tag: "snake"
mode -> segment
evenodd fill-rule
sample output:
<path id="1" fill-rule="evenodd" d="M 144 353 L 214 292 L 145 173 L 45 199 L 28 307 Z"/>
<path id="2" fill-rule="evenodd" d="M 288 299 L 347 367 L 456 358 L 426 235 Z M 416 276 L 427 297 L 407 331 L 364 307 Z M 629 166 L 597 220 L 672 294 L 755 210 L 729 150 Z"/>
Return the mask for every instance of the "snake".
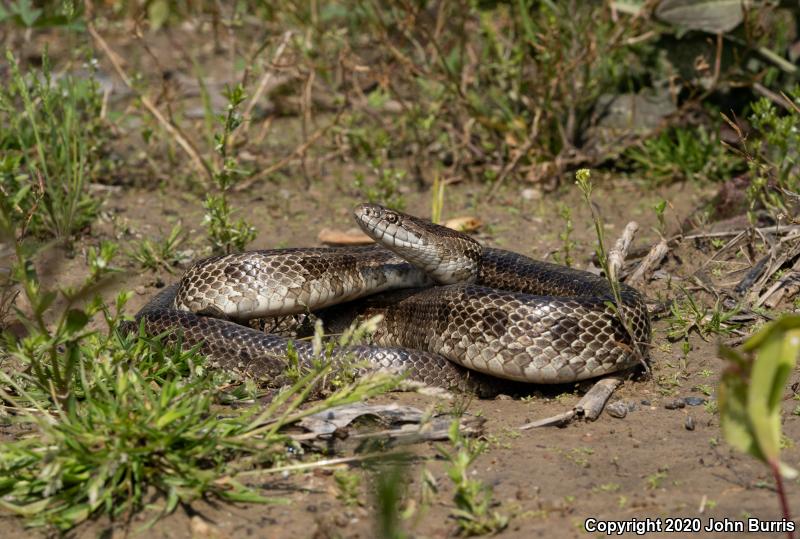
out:
<path id="1" fill-rule="evenodd" d="M 635 288 L 589 272 L 531 258 L 514 252 L 485 246 L 467 234 L 376 204 L 359 204 L 352 213 L 359 226 L 376 243 L 364 246 L 318 247 L 258 250 L 208 257 L 192 264 L 177 283 L 163 289 L 134 316 L 137 324 L 147 335 L 179 336 L 183 345 L 194 346 L 215 366 L 266 379 L 279 379 L 287 369 L 287 353 L 294 352 L 300 362 L 309 363 L 317 352 L 311 342 L 257 329 L 250 320 L 315 313 L 330 326 L 382 315 L 369 344 L 348 346 L 340 351 L 373 368 L 400 372 L 421 383 L 487 394 L 504 383 L 552 384 L 576 382 L 631 368 L 646 357 L 652 331 L 644 298 Z"/>

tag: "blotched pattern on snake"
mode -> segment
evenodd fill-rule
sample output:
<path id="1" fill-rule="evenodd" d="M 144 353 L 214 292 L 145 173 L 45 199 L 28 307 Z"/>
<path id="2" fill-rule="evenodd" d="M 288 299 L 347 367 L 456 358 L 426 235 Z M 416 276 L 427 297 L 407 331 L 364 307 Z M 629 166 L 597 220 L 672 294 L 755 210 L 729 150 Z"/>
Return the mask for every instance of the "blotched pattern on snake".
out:
<path id="1" fill-rule="evenodd" d="M 356 221 L 378 244 L 364 247 L 273 249 L 212 257 L 197 262 L 187 270 L 179 283 L 163 290 L 136 315 L 147 333 L 178 332 L 186 345 L 195 345 L 218 366 L 268 377 L 277 377 L 286 367 L 287 338 L 241 325 L 248 319 L 321 311 L 321 316 L 365 317 L 380 313 L 384 317 L 373 339 L 374 346 L 353 346 L 346 351 L 376 367 L 404 371 L 412 378 L 435 385 L 489 393 L 495 378 L 534 383 L 562 383 L 586 379 L 628 368 L 646 355 L 652 332 L 642 294 L 625 284 L 619 285 L 620 304 L 616 306 L 611 286 L 605 278 L 590 273 L 532 259 L 513 252 L 484 247 L 467 235 L 377 205 L 362 204 L 354 211 Z M 300 341 L 294 345 L 302 362 L 311 359 L 311 343 Z M 345 307 L 330 307 L 349 302 Z"/>

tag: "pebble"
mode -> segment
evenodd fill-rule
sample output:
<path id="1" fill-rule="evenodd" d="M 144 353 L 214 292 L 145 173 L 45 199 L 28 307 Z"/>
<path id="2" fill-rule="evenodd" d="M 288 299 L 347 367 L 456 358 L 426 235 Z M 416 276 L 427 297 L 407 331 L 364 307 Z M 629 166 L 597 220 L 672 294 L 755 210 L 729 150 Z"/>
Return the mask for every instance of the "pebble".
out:
<path id="1" fill-rule="evenodd" d="M 676 398 L 665 403 L 664 407 L 669 410 L 680 409 L 684 408 L 686 404 L 685 400 L 681 398 Z"/>
<path id="2" fill-rule="evenodd" d="M 627 415 L 629 408 L 627 403 L 623 401 L 616 401 L 616 402 L 609 404 L 606 408 L 607 413 L 613 417 L 618 418 L 623 418 Z"/>
<path id="3" fill-rule="evenodd" d="M 707 399 L 702 397 L 690 396 L 691 397 L 686 397 L 684 400 L 685 404 L 689 406 L 699 406 L 705 404 L 707 401 Z"/>
<path id="4" fill-rule="evenodd" d="M 542 198 L 542 194 L 541 190 L 533 188 L 526 188 L 521 191 L 521 195 L 523 199 L 530 201 L 531 200 L 538 200 Z"/>
<path id="5" fill-rule="evenodd" d="M 645 400 L 641 400 L 640 403 L 643 406 L 650 406 L 651 402 L 649 400 L 643 399 Z"/>
<path id="6" fill-rule="evenodd" d="M 694 431 L 695 427 L 695 422 L 692 416 L 687 416 L 685 421 L 685 425 L 686 430 L 693 431 Z"/>

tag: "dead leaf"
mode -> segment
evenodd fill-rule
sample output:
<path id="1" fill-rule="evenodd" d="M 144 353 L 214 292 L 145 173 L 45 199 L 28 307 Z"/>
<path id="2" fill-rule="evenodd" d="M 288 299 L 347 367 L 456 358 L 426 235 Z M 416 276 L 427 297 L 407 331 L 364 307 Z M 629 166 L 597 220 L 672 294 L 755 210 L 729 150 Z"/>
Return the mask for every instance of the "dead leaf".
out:
<path id="1" fill-rule="evenodd" d="M 693 30 L 700 30 L 710 33 L 724 33 L 729 32 L 738 26 L 744 19 L 744 14 L 742 0 L 662 0 L 655 11 L 656 16 L 662 20 L 677 26 Z"/>
<path id="2" fill-rule="evenodd" d="M 327 228 L 323 228 L 318 235 L 318 241 L 324 244 L 337 246 L 342 245 L 366 245 L 374 243 L 372 239 L 358 229 L 352 228 L 345 231 L 336 230 Z"/>
<path id="3" fill-rule="evenodd" d="M 470 216 L 463 216 L 445 220 L 444 226 L 451 229 L 466 233 L 473 232 L 479 229 L 483 224 L 478 218 Z"/>

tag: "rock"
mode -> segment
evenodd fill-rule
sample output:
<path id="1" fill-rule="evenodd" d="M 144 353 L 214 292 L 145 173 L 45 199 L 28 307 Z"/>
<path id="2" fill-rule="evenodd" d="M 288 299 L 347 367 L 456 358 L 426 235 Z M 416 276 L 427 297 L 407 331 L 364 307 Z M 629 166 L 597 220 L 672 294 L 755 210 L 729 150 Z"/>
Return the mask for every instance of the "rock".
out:
<path id="1" fill-rule="evenodd" d="M 624 401 L 617 401 L 610 404 L 606 407 L 606 412 L 613 417 L 622 419 L 626 416 L 629 410 L 628 404 Z"/>
<path id="2" fill-rule="evenodd" d="M 533 200 L 538 200 L 542 198 L 542 194 L 541 190 L 533 188 L 526 188 L 521 191 L 521 195 L 523 199 L 528 201 Z"/>
<path id="3" fill-rule="evenodd" d="M 690 416 L 690 415 L 686 417 L 685 423 L 684 425 L 686 430 L 690 431 L 694 431 L 695 429 L 695 422 L 692 416 Z"/>
<path id="4" fill-rule="evenodd" d="M 650 406 L 650 404 L 651 404 L 649 400 L 644 399 L 640 401 L 640 404 L 643 406 Z"/>
<path id="5" fill-rule="evenodd" d="M 681 398 L 677 398 L 664 403 L 664 407 L 669 410 L 680 409 L 684 408 L 686 404 L 685 400 Z"/>
<path id="6" fill-rule="evenodd" d="M 690 396 L 691 397 L 686 397 L 684 400 L 685 404 L 689 406 L 699 406 L 705 404 L 707 401 L 707 399 L 702 397 Z"/>

